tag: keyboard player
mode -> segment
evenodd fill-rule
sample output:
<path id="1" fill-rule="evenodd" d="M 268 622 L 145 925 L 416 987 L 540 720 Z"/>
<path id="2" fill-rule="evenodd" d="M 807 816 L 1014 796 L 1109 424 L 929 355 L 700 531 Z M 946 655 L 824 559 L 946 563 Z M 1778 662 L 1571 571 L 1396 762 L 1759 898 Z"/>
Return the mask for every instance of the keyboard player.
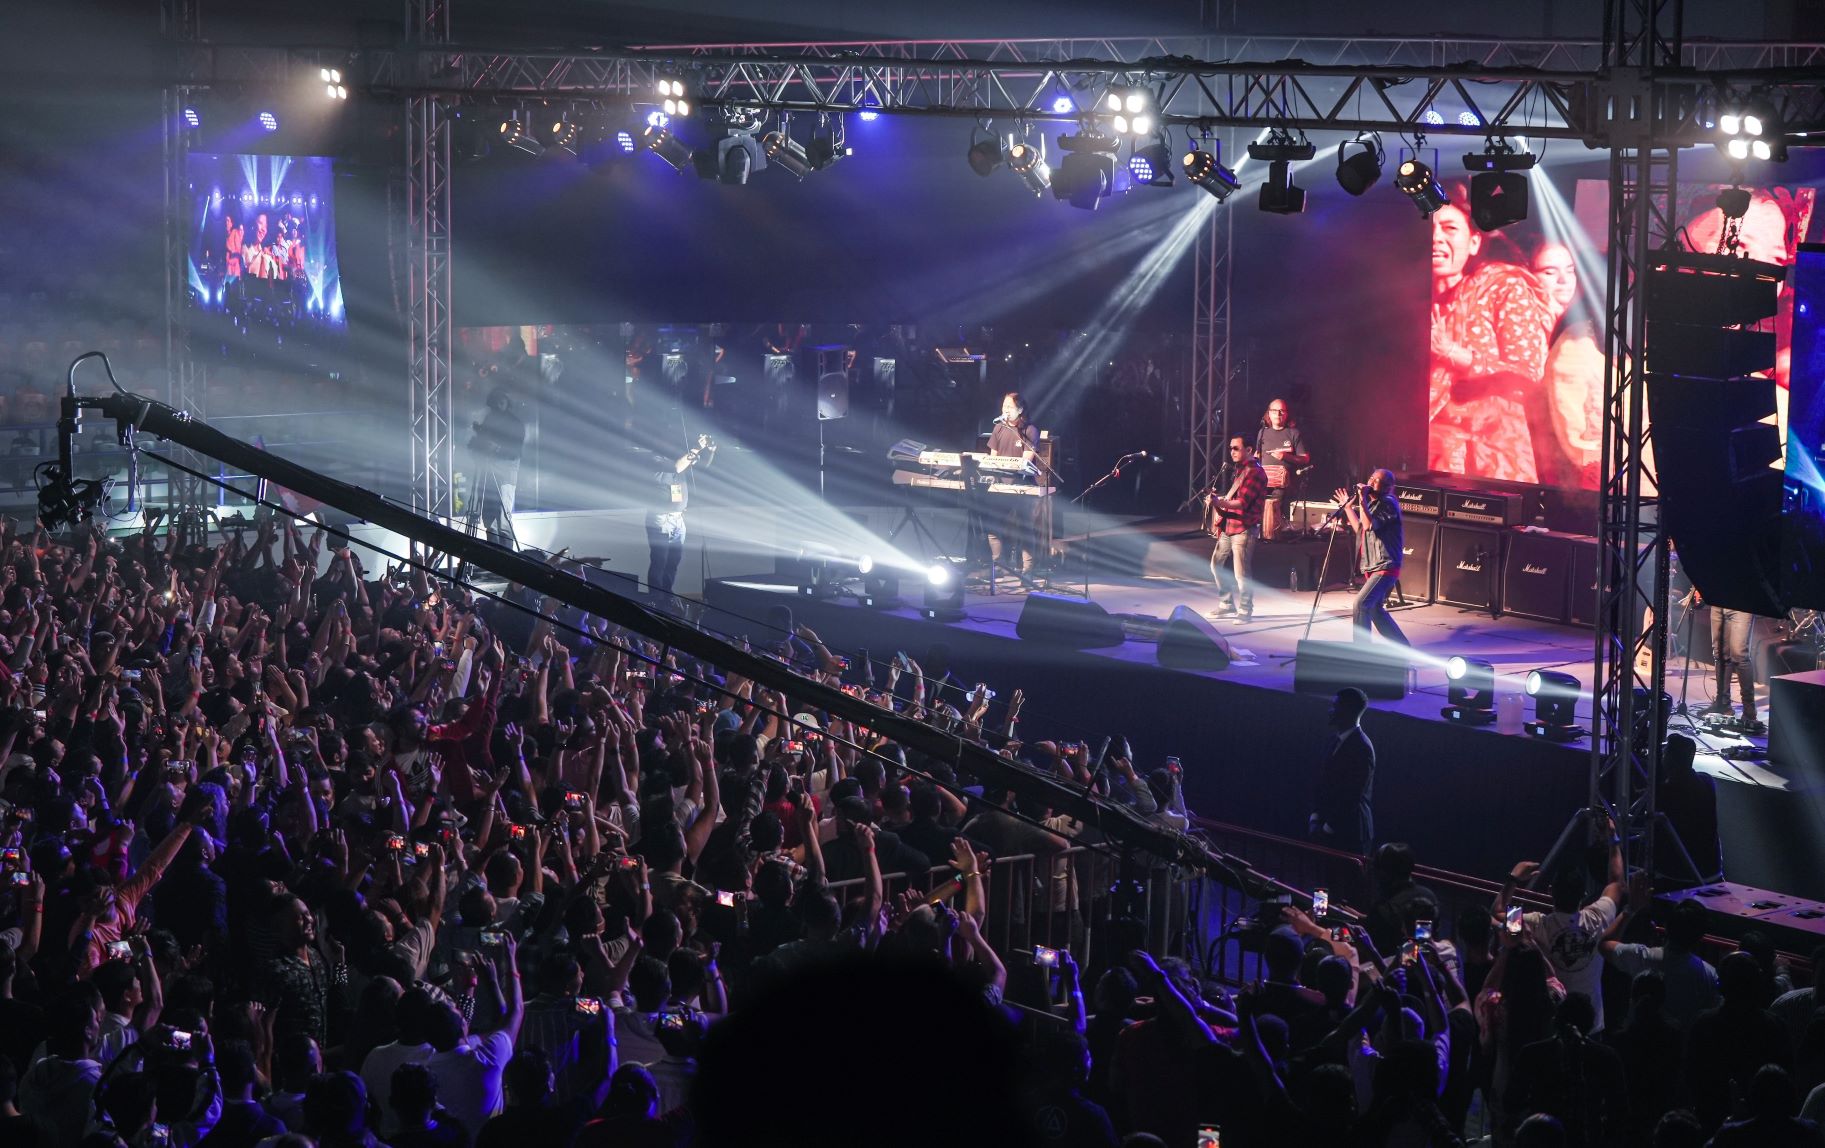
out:
<path id="1" fill-rule="evenodd" d="M 1015 497 L 992 500 L 1006 505 L 985 507 L 984 518 L 991 554 L 995 564 L 1017 574 L 1023 583 L 1028 583 L 1035 566 L 1036 529 L 1041 508 L 1039 498 Z M 1010 391 L 1004 395 L 1000 412 L 989 440 L 989 455 L 997 457 L 1017 457 L 1031 465 L 1036 454 L 1031 426 L 1026 417 L 1026 402 L 1019 392 Z"/>

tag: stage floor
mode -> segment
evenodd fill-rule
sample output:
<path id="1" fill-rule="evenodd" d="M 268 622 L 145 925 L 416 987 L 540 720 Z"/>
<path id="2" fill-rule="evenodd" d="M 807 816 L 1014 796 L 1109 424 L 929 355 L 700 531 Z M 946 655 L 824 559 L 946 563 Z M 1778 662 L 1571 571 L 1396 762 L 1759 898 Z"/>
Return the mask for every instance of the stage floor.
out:
<path id="1" fill-rule="evenodd" d="M 1211 584 L 1174 577 L 1092 578 L 1087 596 L 1110 613 L 1123 617 L 1130 635 L 1122 646 L 1083 652 L 1089 657 L 1153 666 L 1156 642 L 1138 634 L 1163 623 L 1180 604 L 1203 615 L 1230 643 L 1235 661 L 1217 676 L 1230 683 L 1286 692 L 1294 691 L 1293 654 L 1301 638 L 1343 642 L 1352 640 L 1351 592 L 1337 588 L 1323 593 L 1313 615 L 1313 595 L 1266 587 L 1256 589 L 1253 618 L 1245 623 L 1215 616 L 1216 596 Z M 1577 706 L 1579 724 L 1590 727 L 1593 643 L 1592 630 L 1438 604 L 1394 606 L 1393 616 L 1414 647 L 1408 695 L 1400 701 L 1374 701 L 1375 708 L 1440 722 L 1448 699 L 1447 661 L 1454 655 L 1484 659 L 1495 667 L 1498 694 L 1520 695 L 1526 717 L 1532 717 L 1532 702 L 1522 693 L 1527 673 L 1540 668 L 1576 676 L 1584 690 Z M 1720 751 L 1765 746 L 1765 742 L 1691 723 L 1676 715 L 1674 727 L 1700 737 L 1699 766 L 1723 781 L 1781 789 L 1787 780 L 1765 762 L 1726 759 Z M 974 584 L 966 596 L 964 619 L 954 622 L 923 622 L 925 626 L 961 629 L 1013 641 L 1025 594 L 1006 576 L 995 596 Z M 1693 661 L 1684 684 L 1685 703 L 1693 715 L 1711 701 L 1713 677 L 1709 664 Z M 797 588 L 767 576 L 718 580 L 732 589 L 797 598 Z M 1679 705 L 1687 659 L 1672 658 L 1668 670 L 1668 690 Z M 1057 579 L 1050 586 L 1054 593 L 1084 596 L 1085 582 Z M 918 612 L 910 603 L 882 613 L 917 620 Z M 1489 726 L 1478 731 L 1494 736 L 1527 736 Z M 861 609 L 853 600 L 841 599 L 823 605 Z"/>

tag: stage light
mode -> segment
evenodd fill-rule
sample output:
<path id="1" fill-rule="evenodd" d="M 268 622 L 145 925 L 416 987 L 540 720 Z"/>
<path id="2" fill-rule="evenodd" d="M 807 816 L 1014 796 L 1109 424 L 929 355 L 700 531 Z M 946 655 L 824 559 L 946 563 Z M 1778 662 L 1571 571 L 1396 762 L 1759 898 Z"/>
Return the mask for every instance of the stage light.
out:
<path id="1" fill-rule="evenodd" d="M 1060 136 L 1058 141 L 1065 154 L 1052 178 L 1051 188 L 1053 196 L 1083 210 L 1097 210 L 1102 199 L 1112 194 L 1116 157 L 1119 141 L 1105 137 L 1080 134 Z"/>
<path id="2" fill-rule="evenodd" d="M 872 556 L 864 554 L 860 556 L 856 559 L 856 567 L 861 574 L 867 575 L 873 571 L 875 567 L 875 561 Z"/>
<path id="3" fill-rule="evenodd" d="M 614 145 L 619 152 L 624 155 L 632 155 L 637 147 L 637 140 L 631 131 L 624 129 L 619 129 L 614 133 L 613 140 Z"/>
<path id="4" fill-rule="evenodd" d="M 737 186 L 745 185 L 750 175 L 766 169 L 767 159 L 763 149 L 753 135 L 743 132 L 734 132 L 718 142 L 714 150 L 714 176 L 726 185 Z M 708 176 L 702 160 L 694 157 L 699 175 Z"/>
<path id="5" fill-rule="evenodd" d="M 1525 693 L 1536 700 L 1534 719 L 1524 723 L 1524 729 L 1531 735 L 1554 741 L 1569 742 L 1585 736 L 1587 731 L 1576 725 L 1576 705 L 1583 689 L 1577 678 L 1561 672 L 1537 670 L 1528 674 L 1525 685 Z"/>
<path id="6" fill-rule="evenodd" d="M 1337 182 L 1351 196 L 1362 196 L 1378 182 L 1382 173 L 1384 155 L 1378 134 L 1358 134 L 1355 140 L 1342 143 L 1338 146 Z M 1359 145 L 1363 150 L 1347 156 L 1345 148 Z"/>
<path id="7" fill-rule="evenodd" d="M 934 564 L 928 571 L 921 614 L 928 620 L 955 620 L 963 617 L 965 589 L 962 564 L 946 559 Z"/>
<path id="8" fill-rule="evenodd" d="M 691 111 L 691 103 L 687 97 L 685 83 L 680 79 L 666 75 L 657 81 L 657 93 L 660 107 L 666 116 L 688 116 Z"/>
<path id="9" fill-rule="evenodd" d="M 1466 110 L 1459 113 L 1457 117 L 1457 121 L 1460 126 L 1464 126 L 1471 127 L 1480 126 L 1481 122 L 1474 112 Z"/>
<path id="10" fill-rule="evenodd" d="M 1415 203 L 1422 215 L 1428 217 L 1449 204 L 1449 197 L 1438 182 L 1429 166 L 1415 158 L 1406 160 L 1399 165 L 1395 179 L 1395 186 Z"/>
<path id="11" fill-rule="evenodd" d="M 803 147 L 779 129 L 762 136 L 761 143 L 768 161 L 800 180 L 814 169 Z"/>
<path id="12" fill-rule="evenodd" d="M 1053 99 L 1051 109 L 1054 115 L 1068 115 L 1076 110 L 1074 102 L 1069 95 L 1060 95 Z"/>
<path id="13" fill-rule="evenodd" d="M 337 69 L 325 67 L 320 69 L 320 81 L 324 84 L 327 98 L 334 100 L 347 100 L 347 91 L 342 82 L 342 73 Z"/>
<path id="14" fill-rule="evenodd" d="M 840 127 L 829 133 L 814 135 L 805 146 L 807 158 L 814 170 L 822 170 L 831 166 L 841 159 L 853 155 L 853 149 L 846 144 L 844 136 Z"/>
<path id="15" fill-rule="evenodd" d="M 1051 171 L 1037 147 L 1023 141 L 1013 144 L 1008 150 L 1008 166 L 1036 196 L 1043 194 L 1051 184 Z"/>
<path id="16" fill-rule="evenodd" d="M 276 132 L 279 126 L 279 122 L 276 116 L 271 111 L 261 111 L 258 115 L 258 121 L 263 129 L 268 132 Z"/>
<path id="17" fill-rule="evenodd" d="M 1528 177 L 1519 171 L 1486 171 L 1471 177 L 1469 194 L 1471 220 L 1480 231 L 1489 232 L 1526 220 L 1529 211 L 1530 189 Z"/>
<path id="18" fill-rule="evenodd" d="M 1240 187 L 1240 182 L 1234 171 L 1223 166 L 1216 151 L 1209 151 L 1194 147 L 1182 160 L 1183 171 L 1189 181 L 1216 197 L 1220 202 L 1225 201 Z"/>
<path id="19" fill-rule="evenodd" d="M 1429 108 L 1422 114 L 1422 121 L 1428 125 L 1439 126 L 1445 123 L 1443 115 L 1438 110 Z"/>
<path id="20" fill-rule="evenodd" d="M 645 122 L 647 127 L 664 127 L 668 126 L 671 118 L 661 110 L 655 109 L 647 114 Z"/>
<path id="21" fill-rule="evenodd" d="M 1126 86 L 1112 86 L 1106 90 L 1101 107 L 1110 116 L 1109 123 L 1114 132 L 1119 135 L 1133 134 L 1139 136 L 1151 135 L 1157 127 L 1157 112 L 1153 93 L 1145 88 Z"/>
<path id="22" fill-rule="evenodd" d="M 1448 680 L 1448 705 L 1441 710 L 1442 717 L 1457 723 L 1479 725 L 1495 721 L 1494 666 L 1486 660 L 1454 656 L 1447 661 L 1446 673 Z"/>
<path id="23" fill-rule="evenodd" d="M 979 176 L 988 177 L 1005 162 L 1006 158 L 1001 139 L 979 126 L 973 133 L 967 156 L 970 167 Z"/>
<path id="24" fill-rule="evenodd" d="M 1483 152 L 1464 154 L 1465 169 L 1479 173 L 1470 180 L 1470 213 L 1472 220 L 1481 231 L 1489 232 L 1523 221 L 1529 216 L 1530 184 L 1523 172 L 1537 165 L 1538 157 L 1525 149 L 1517 150 L 1506 138 L 1490 137 Z"/>
<path id="25" fill-rule="evenodd" d="M 581 135 L 581 127 L 566 114 L 560 114 L 553 119 L 546 136 L 547 146 L 573 156 L 578 153 L 578 141 Z"/>
<path id="26" fill-rule="evenodd" d="M 199 113 L 196 108 L 187 106 L 183 110 L 183 117 L 187 125 L 192 128 L 196 128 L 200 127 L 201 118 Z"/>
<path id="27" fill-rule="evenodd" d="M 1137 144 L 1130 157 L 1128 167 L 1132 179 L 1137 186 L 1171 187 L 1174 181 L 1170 151 L 1165 143 L 1161 142 L 1143 147 Z"/>
<path id="28" fill-rule="evenodd" d="M 890 570 L 869 572 L 864 577 L 862 594 L 860 600 L 862 606 L 870 608 L 891 608 L 898 605 L 900 592 L 898 575 Z"/>
<path id="29" fill-rule="evenodd" d="M 693 156 L 691 149 L 674 135 L 665 126 L 649 124 L 643 133 L 644 146 L 679 172 L 683 173 L 692 170 Z"/>
<path id="30" fill-rule="evenodd" d="M 1752 193 L 1746 188 L 1735 186 L 1719 192 L 1716 198 L 1716 205 L 1726 220 L 1740 220 L 1745 217 L 1752 200 Z"/>
<path id="31" fill-rule="evenodd" d="M 499 122 L 497 129 L 497 137 L 502 144 L 532 156 L 541 155 L 544 149 L 542 144 L 534 137 L 527 124 L 516 114 Z"/>
<path id="32" fill-rule="evenodd" d="M 1292 182 L 1290 161 L 1279 159 L 1270 162 L 1268 176 L 1260 188 L 1257 207 L 1264 212 L 1276 214 L 1295 214 L 1304 212 L 1306 204 L 1306 191 Z"/>
<path id="33" fill-rule="evenodd" d="M 333 101 L 345 101 L 347 98 L 347 91 L 345 87 L 339 84 L 326 85 L 326 97 Z"/>
<path id="34" fill-rule="evenodd" d="M 860 119 L 866 122 L 872 122 L 878 118 L 878 104 L 872 97 L 868 97 L 858 113 Z"/>
<path id="35" fill-rule="evenodd" d="M 1303 162 L 1315 158 L 1316 148 L 1301 130 L 1296 134 L 1280 128 L 1270 128 L 1266 138 L 1249 144 L 1247 150 L 1251 159 L 1260 162 L 1286 161 Z"/>

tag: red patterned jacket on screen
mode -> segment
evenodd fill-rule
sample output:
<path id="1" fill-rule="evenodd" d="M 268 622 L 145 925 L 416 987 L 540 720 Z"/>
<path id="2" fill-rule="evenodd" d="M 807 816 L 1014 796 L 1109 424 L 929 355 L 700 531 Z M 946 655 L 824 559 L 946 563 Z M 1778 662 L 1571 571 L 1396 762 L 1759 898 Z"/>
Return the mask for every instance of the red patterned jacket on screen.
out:
<path id="1" fill-rule="evenodd" d="M 1471 370 L 1461 375 L 1435 355 L 1430 372 L 1429 425 L 1429 469 L 1523 482 L 1539 480 L 1527 416 L 1528 408 L 1538 405 L 1552 320 L 1545 293 L 1530 271 L 1511 264 L 1490 261 L 1463 279 L 1435 311 L 1433 320 L 1450 342 L 1468 349 L 1474 357 Z"/>

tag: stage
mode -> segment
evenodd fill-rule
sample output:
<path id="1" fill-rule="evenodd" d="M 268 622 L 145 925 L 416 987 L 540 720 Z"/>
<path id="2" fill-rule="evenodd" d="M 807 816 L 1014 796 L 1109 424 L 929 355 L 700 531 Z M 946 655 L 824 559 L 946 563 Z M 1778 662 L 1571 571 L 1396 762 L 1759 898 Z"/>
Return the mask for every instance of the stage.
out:
<path id="1" fill-rule="evenodd" d="M 1026 596 L 1004 577 L 1000 594 L 971 588 L 960 620 L 941 622 L 920 617 L 917 576 L 908 574 L 899 606 L 867 609 L 852 596 L 813 600 L 780 575 L 713 579 L 705 585 L 706 625 L 764 641 L 768 608 L 786 603 L 835 650 L 868 649 L 877 663 L 902 649 L 921 661 L 932 644 L 946 645 L 958 680 L 1025 690 L 1024 735 L 1095 742 L 1106 733 L 1128 735 L 1144 770 L 1175 754 L 1185 763 L 1188 802 L 1206 815 L 1292 837 L 1303 834 L 1313 772 L 1325 748 L 1328 696 L 1295 693 L 1294 650 L 1303 636 L 1323 641 L 1350 642 L 1350 592 L 1326 590 L 1312 616 L 1313 593 L 1258 587 L 1252 621 L 1211 620 L 1235 657 L 1220 673 L 1164 669 L 1156 661 L 1157 633 L 1180 604 L 1208 617 L 1216 604 L 1211 583 L 1182 574 L 1119 578 L 1091 573 L 1087 598 L 1125 622 L 1122 645 L 1082 651 L 1020 640 L 1015 630 Z M 1377 839 L 1410 841 L 1424 863 L 1490 878 L 1546 851 L 1572 814 L 1588 801 L 1591 743 L 1557 744 L 1519 733 L 1516 714 L 1533 715 L 1522 689 L 1528 671 L 1547 668 L 1575 676 L 1583 686 L 1577 721 L 1588 728 L 1593 636 L 1591 630 L 1417 602 L 1393 611 L 1415 652 L 1405 698 L 1373 701 L 1364 723 L 1379 752 L 1374 804 Z M 1700 736 L 1700 768 L 1717 779 L 1728 877 L 1735 881 L 1825 899 L 1825 853 L 1814 844 L 1818 796 L 1763 761 L 1727 759 L 1719 751 L 1754 752 L 1761 744 L 1675 717 L 1674 727 Z M 1498 695 L 1515 695 L 1502 725 L 1468 726 L 1442 719 L 1449 686 L 1444 665 L 1453 655 L 1484 659 L 1496 668 Z M 1694 662 L 1685 687 L 1694 714 L 1710 699 L 1710 667 Z M 1082 577 L 1053 581 L 1052 593 L 1082 596 Z M 1668 689 L 1679 699 L 1684 659 L 1673 660 Z M 1168 537 L 1163 543 L 1184 554 L 1208 543 Z M 1159 565 L 1161 539 L 1141 545 Z M 1122 715 L 1115 723 L 1085 717 L 1093 712 Z"/>

